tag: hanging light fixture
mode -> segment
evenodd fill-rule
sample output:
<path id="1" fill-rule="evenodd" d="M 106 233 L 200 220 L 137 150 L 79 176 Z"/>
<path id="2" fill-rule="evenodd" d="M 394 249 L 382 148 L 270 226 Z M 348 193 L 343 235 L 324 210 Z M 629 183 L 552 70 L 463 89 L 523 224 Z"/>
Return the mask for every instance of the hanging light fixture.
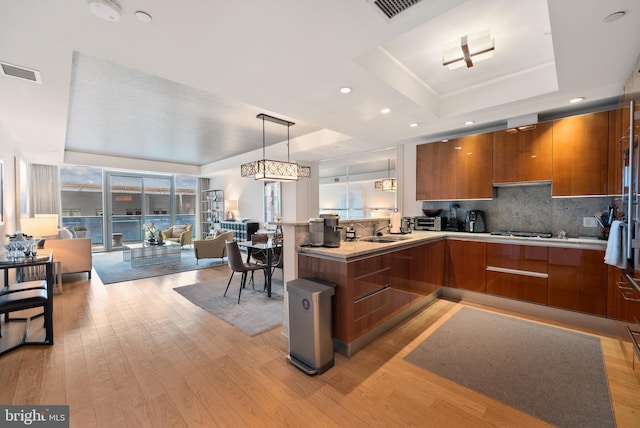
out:
<path id="1" fill-rule="evenodd" d="M 310 178 L 311 174 L 310 167 L 298 165 L 289 161 L 289 128 L 295 123 L 264 114 L 258 114 L 257 118 L 263 120 L 263 155 L 262 159 L 241 165 L 241 177 L 252 177 L 257 180 L 282 181 L 297 181 L 301 178 Z M 265 120 L 282 125 L 287 126 L 287 162 L 271 160 L 265 159 Z"/>
<path id="2" fill-rule="evenodd" d="M 396 191 L 397 189 L 397 180 L 394 178 L 390 178 L 390 159 L 388 159 L 388 177 L 385 179 L 379 181 L 375 181 L 374 185 L 376 189 L 378 189 L 384 191 Z"/>

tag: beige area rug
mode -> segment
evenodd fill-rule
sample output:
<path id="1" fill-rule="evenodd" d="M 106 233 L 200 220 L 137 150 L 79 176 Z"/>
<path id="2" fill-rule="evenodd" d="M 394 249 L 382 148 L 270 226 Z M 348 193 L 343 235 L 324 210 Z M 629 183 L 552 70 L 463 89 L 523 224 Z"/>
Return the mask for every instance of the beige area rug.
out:
<path id="1" fill-rule="evenodd" d="M 616 426 L 610 399 L 606 372 L 599 338 L 550 326 L 467 307 L 463 307 L 404 358 L 408 361 L 433 373 L 543 420 L 558 427 L 603 428 Z"/>
<path id="2" fill-rule="evenodd" d="M 263 291 L 264 281 L 261 272 L 256 272 L 255 291 L 249 282 L 242 292 L 240 303 L 237 303 L 240 280 L 240 274 L 236 273 L 232 279 L 226 298 L 223 294 L 228 281 L 228 276 L 215 280 L 174 288 L 174 290 L 191 302 L 242 331 L 249 336 L 254 336 L 282 324 L 284 313 L 284 293 L 281 272 L 276 269 L 272 282 L 272 297 L 268 299 L 266 291 Z"/>

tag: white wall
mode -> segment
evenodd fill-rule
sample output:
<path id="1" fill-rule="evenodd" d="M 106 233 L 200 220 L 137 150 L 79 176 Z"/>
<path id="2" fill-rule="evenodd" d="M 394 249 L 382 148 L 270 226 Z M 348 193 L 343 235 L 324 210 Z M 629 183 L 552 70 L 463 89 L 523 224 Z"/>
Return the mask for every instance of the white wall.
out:
<path id="1" fill-rule="evenodd" d="M 3 163 L 2 188 L 3 221 L 0 225 L 0 231 L 2 238 L 6 234 L 10 234 L 16 231 L 16 189 L 15 172 L 16 150 L 16 144 L 10 137 L 2 125 L 0 123 L 0 159 Z"/>
<path id="2" fill-rule="evenodd" d="M 398 170 L 401 171 L 399 186 L 402 192 L 401 199 L 399 196 L 399 208 L 405 217 L 422 216 L 422 201 L 416 201 L 416 181 L 417 145 L 425 142 L 415 143 L 405 144 L 399 148 L 398 159 Z"/>
<path id="3" fill-rule="evenodd" d="M 263 182 L 248 178 L 244 178 L 240 176 L 240 167 L 218 172 L 214 176 L 210 177 L 210 189 L 223 190 L 225 200 L 238 200 L 238 210 L 241 218 L 248 218 L 254 221 L 258 221 L 262 226 L 264 219 L 263 194 L 264 186 Z"/>

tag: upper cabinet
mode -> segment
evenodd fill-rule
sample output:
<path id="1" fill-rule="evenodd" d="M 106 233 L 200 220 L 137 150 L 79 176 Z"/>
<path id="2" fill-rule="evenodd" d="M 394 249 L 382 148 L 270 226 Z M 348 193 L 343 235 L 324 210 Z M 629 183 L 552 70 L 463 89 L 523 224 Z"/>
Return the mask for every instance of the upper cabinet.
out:
<path id="1" fill-rule="evenodd" d="M 436 142 L 417 146 L 416 165 L 416 200 L 447 200 L 456 198 L 456 153 L 452 145 L 448 142 Z"/>
<path id="2" fill-rule="evenodd" d="M 492 157 L 493 145 L 492 134 L 477 134 L 463 137 L 445 142 L 441 142 L 419 145 L 417 149 L 416 182 L 416 200 L 491 199 L 493 194 L 492 185 Z"/>
<path id="3" fill-rule="evenodd" d="M 600 112 L 561 119 L 553 122 L 553 157 L 552 196 L 588 196 L 607 195 L 608 169 L 609 117 L 609 112 Z"/>
<path id="4" fill-rule="evenodd" d="M 623 176 L 622 178 L 624 152 L 628 147 L 628 141 L 625 142 L 624 137 L 629 127 L 630 119 L 629 114 L 630 108 L 623 108 L 609 111 L 609 140 L 608 163 L 608 195 L 621 195 L 623 191 Z"/>
<path id="5" fill-rule="evenodd" d="M 520 130 L 516 129 L 493 132 L 493 183 L 497 185 L 513 183 L 547 181 L 552 180 L 552 122 L 547 122 L 534 125 L 528 129 Z"/>

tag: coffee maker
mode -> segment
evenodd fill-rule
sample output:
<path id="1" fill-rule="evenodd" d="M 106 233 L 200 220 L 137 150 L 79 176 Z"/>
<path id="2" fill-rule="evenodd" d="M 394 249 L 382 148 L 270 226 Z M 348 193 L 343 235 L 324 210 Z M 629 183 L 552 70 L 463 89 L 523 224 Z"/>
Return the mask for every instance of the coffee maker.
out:
<path id="1" fill-rule="evenodd" d="M 340 229 L 343 228 L 339 226 L 339 215 L 335 214 L 321 214 L 320 217 L 324 219 L 324 247 L 330 247 L 335 248 L 340 247 Z"/>

